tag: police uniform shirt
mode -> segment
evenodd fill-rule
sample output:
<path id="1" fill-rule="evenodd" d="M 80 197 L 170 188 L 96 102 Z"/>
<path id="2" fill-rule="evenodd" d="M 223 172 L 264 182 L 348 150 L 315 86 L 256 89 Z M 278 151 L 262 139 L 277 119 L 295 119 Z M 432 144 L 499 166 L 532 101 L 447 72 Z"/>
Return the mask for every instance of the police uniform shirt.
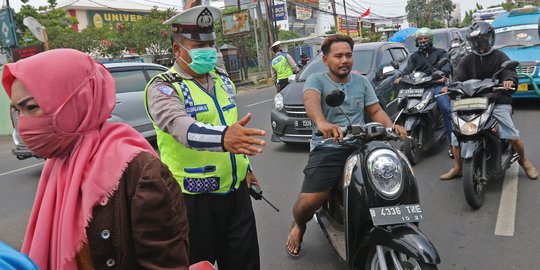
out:
<path id="1" fill-rule="evenodd" d="M 287 60 L 289 65 L 290 65 L 293 70 L 293 71 L 295 74 L 299 72 L 300 69 L 298 67 L 296 63 L 290 54 L 286 53 L 282 53 L 286 55 L 285 56 Z M 271 70 L 271 74 L 273 79 L 273 81 L 277 81 L 277 74 L 273 67 Z"/>
<path id="2" fill-rule="evenodd" d="M 148 88 L 147 97 L 148 109 L 152 118 L 157 126 L 162 130 L 173 136 L 177 141 L 186 146 L 190 147 L 188 139 L 188 131 L 195 123 L 199 123 L 188 114 L 185 109 L 185 104 L 172 85 L 163 81 L 161 78 L 156 78 Z M 214 97 L 215 95 L 215 75 L 211 73 L 207 73 L 208 79 L 207 89 L 202 89 Z M 175 71 L 185 80 L 190 80 L 194 78 L 187 73 L 175 62 L 174 67 Z M 223 131 L 224 126 L 217 126 L 213 127 L 209 125 L 205 125 L 205 129 L 197 131 L 203 133 L 206 131 Z M 203 149 L 213 151 L 225 151 L 222 149 Z"/>

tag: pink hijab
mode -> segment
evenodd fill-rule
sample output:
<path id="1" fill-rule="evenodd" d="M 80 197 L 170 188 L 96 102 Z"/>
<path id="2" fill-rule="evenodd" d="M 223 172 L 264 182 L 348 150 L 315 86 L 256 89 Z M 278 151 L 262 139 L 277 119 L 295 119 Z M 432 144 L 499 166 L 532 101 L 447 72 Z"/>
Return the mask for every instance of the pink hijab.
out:
<path id="1" fill-rule="evenodd" d="M 100 202 L 108 200 L 118 187 L 120 179 L 129 162 L 141 152 L 145 151 L 157 156 L 152 147 L 138 132 L 125 124 L 108 122 L 115 104 L 115 81 L 105 67 L 93 61 L 87 54 L 71 49 L 55 49 L 5 66 L 2 81 L 7 93 L 11 98 L 11 87 L 15 79 L 20 80 L 33 96 L 46 115 L 52 115 L 56 132 L 65 136 L 75 136 L 75 143 L 69 148 L 67 156 L 47 159 L 42 172 L 22 249 L 23 253 L 28 254 L 42 270 L 77 269 L 76 255 L 87 241 L 86 228 L 92 218 L 92 209 Z"/>

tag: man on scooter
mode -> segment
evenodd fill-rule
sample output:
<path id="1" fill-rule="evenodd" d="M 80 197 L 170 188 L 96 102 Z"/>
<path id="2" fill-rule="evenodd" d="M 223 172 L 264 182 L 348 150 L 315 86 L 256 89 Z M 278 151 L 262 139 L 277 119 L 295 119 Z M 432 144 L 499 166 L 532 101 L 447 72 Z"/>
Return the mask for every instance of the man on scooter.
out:
<path id="1" fill-rule="evenodd" d="M 491 25 L 485 22 L 475 22 L 470 26 L 467 38 L 471 46 L 473 53 L 465 56 L 457 67 L 454 79 L 456 81 L 465 81 L 471 79 L 483 79 L 492 78 L 495 73 L 499 70 L 503 62 L 509 60 L 509 57 L 503 52 L 492 47 L 495 40 L 495 32 Z M 529 178 L 534 179 L 538 179 L 538 171 L 534 166 L 526 157 L 524 151 L 524 145 L 519 136 L 519 132 L 515 127 L 511 116 L 512 110 L 512 99 L 510 90 L 505 91 L 495 91 L 491 97 L 496 103 L 493 113 L 498 122 L 498 132 L 500 137 L 504 139 L 508 139 L 514 149 L 520 155 L 519 163 Z M 454 167 L 440 177 L 441 181 L 461 177 L 461 165 L 460 150 L 458 146 L 457 138 L 453 134 L 452 139 L 452 146 L 455 158 L 455 163 Z M 497 77 L 504 88 L 509 89 L 519 80 L 515 70 L 504 70 Z M 446 87 L 442 92 L 446 92 Z"/>
<path id="2" fill-rule="evenodd" d="M 411 55 L 406 66 L 401 75 L 408 75 L 415 71 L 421 72 L 430 75 L 435 71 L 435 67 L 440 60 L 448 57 L 446 50 L 433 47 L 433 32 L 428 28 L 421 28 L 415 33 L 418 50 Z M 451 106 L 449 98 L 444 95 L 436 98 L 437 104 L 443 113 L 444 123 L 449 143 L 451 140 L 452 129 L 451 116 Z M 444 66 L 440 67 L 440 71 L 444 72 L 447 77 L 452 73 L 452 67 L 449 60 Z M 434 91 L 435 95 L 439 94 L 445 85 L 445 80 L 441 79 L 440 85 L 435 86 Z M 395 81 L 396 85 L 400 83 L 402 77 L 398 77 Z M 449 145 L 449 155 L 452 157 L 451 147 Z"/>
<path id="3" fill-rule="evenodd" d="M 342 141 L 343 135 L 341 128 L 351 124 L 347 117 L 351 119 L 352 124 L 364 124 L 364 112 L 374 121 L 381 123 L 385 126 L 391 128 L 393 124 L 389 117 L 381 107 L 371 84 L 363 75 L 351 73 L 353 62 L 353 50 L 354 42 L 350 37 L 341 35 L 334 35 L 326 38 L 323 42 L 321 48 L 323 55 L 322 59 L 324 64 L 328 66 L 328 72 L 315 73 L 309 76 L 304 87 L 304 102 L 307 113 L 314 123 L 311 147 L 308 163 L 304 170 L 305 176 L 301 191 L 293 209 L 294 220 L 286 242 L 287 252 L 294 257 L 298 256 L 307 222 L 312 218 L 316 210 L 323 204 L 342 173 L 345 162 L 353 148 L 340 145 L 338 141 Z M 343 112 L 336 108 L 329 107 L 324 101 L 324 97 L 332 91 L 340 88 L 347 95 L 342 107 Z M 406 137 L 406 132 L 404 128 L 396 125 L 395 130 L 398 135 Z M 323 138 L 331 138 L 334 140 L 323 143 Z M 324 135 L 316 136 L 317 129 Z M 356 59 L 360 61 L 365 59 Z"/>

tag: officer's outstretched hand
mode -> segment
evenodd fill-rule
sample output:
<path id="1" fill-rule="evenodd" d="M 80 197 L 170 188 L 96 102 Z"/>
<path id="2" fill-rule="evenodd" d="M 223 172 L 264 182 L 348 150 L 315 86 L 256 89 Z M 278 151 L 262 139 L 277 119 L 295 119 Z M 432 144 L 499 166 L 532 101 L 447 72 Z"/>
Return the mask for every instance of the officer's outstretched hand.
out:
<path id="1" fill-rule="evenodd" d="M 251 113 L 248 113 L 247 115 L 238 121 L 227 129 L 224 135 L 224 149 L 228 152 L 235 154 L 243 154 L 252 156 L 262 152 L 262 147 L 258 147 L 266 144 L 264 140 L 252 137 L 255 136 L 263 136 L 267 133 L 263 130 L 251 128 L 245 128 L 246 124 L 251 120 Z"/>

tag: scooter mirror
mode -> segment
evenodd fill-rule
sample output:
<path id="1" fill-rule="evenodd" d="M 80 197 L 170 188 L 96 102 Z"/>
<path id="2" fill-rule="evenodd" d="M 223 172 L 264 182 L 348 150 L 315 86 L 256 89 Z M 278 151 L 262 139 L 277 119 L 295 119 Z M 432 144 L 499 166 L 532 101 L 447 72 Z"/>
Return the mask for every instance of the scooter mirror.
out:
<path id="1" fill-rule="evenodd" d="M 326 104 L 331 107 L 337 107 L 343 104 L 345 99 L 345 95 L 344 91 L 337 89 L 332 91 L 326 96 L 325 100 Z"/>
<path id="2" fill-rule="evenodd" d="M 501 66 L 502 69 L 511 70 L 515 69 L 519 64 L 519 62 L 511 60 L 506 60 L 508 61 L 503 62 Z"/>

